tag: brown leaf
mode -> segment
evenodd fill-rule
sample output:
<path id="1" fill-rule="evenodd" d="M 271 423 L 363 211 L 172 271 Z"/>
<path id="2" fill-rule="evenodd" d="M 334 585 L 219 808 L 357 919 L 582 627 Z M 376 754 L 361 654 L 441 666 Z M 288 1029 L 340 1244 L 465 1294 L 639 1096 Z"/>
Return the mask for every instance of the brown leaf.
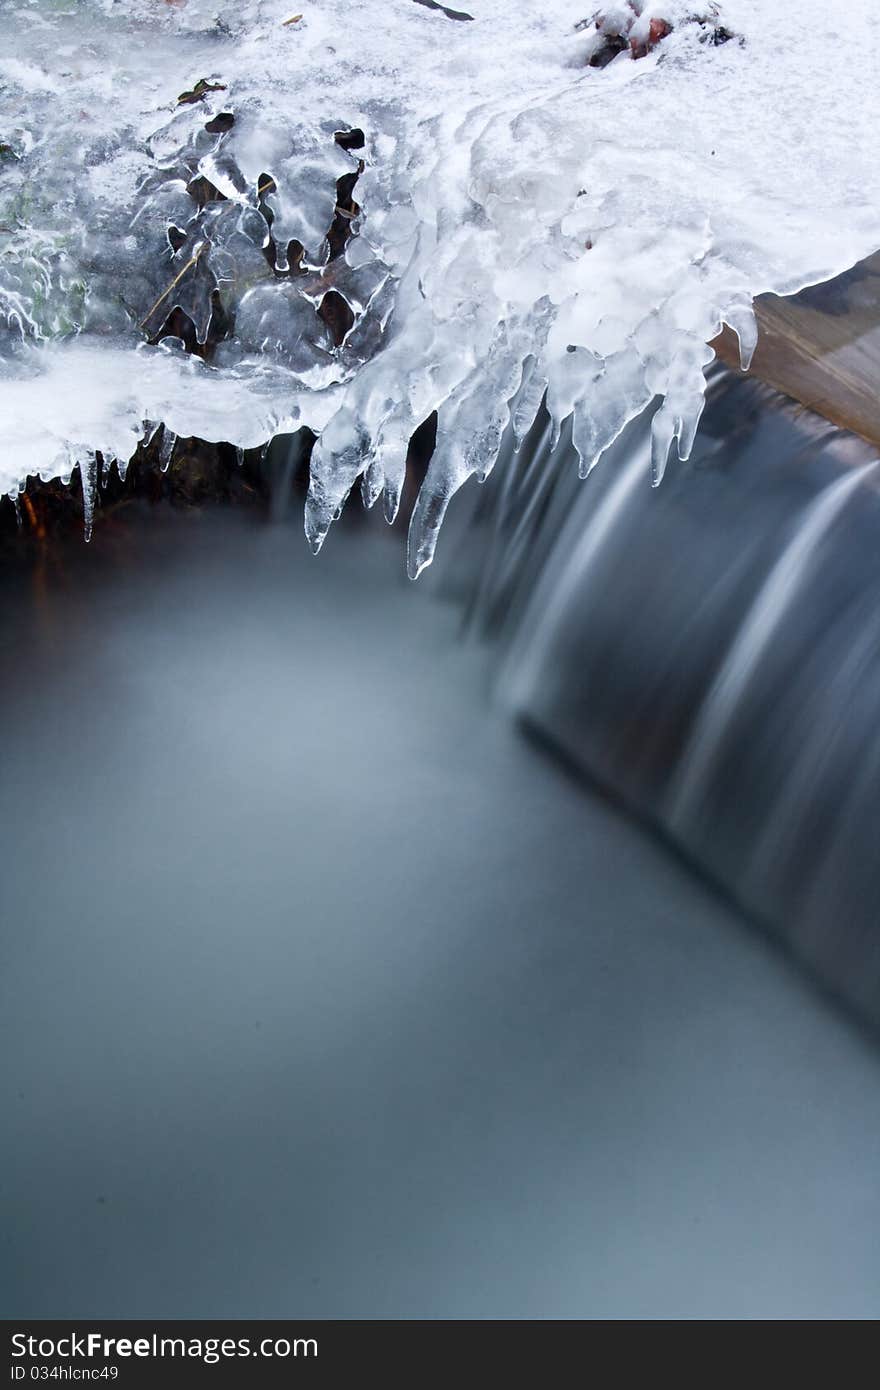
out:
<path id="1" fill-rule="evenodd" d="M 205 79 L 199 79 L 191 90 L 186 91 L 180 94 L 177 99 L 178 104 L 193 104 L 202 100 L 211 92 L 227 90 L 225 84 L 212 82 Z"/>

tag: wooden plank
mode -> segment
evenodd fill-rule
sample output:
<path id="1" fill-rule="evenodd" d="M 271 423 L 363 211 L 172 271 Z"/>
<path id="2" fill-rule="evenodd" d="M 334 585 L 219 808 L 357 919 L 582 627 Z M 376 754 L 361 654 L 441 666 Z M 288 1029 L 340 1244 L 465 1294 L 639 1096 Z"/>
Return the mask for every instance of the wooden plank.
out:
<path id="1" fill-rule="evenodd" d="M 765 295 L 757 300 L 758 344 L 749 372 L 834 422 L 849 428 L 880 447 L 880 253 L 876 253 L 825 285 L 815 286 L 791 298 Z M 739 366 L 737 337 L 727 328 L 711 344 L 720 358 L 731 366 Z"/>

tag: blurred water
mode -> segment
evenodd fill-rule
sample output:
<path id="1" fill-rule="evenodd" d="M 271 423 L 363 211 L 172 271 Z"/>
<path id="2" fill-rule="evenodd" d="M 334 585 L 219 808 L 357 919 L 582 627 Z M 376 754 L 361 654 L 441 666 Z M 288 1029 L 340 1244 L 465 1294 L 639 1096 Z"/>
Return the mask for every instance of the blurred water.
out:
<path id="1" fill-rule="evenodd" d="M 146 519 L 104 521 L 92 543 L 42 552 L 31 571 L 4 576 L 1 811 L 3 831 L 0 1081 L 3 1113 L 2 1313 L 22 1316 L 875 1316 L 880 1310 L 880 1060 L 871 1048 L 724 905 L 604 801 L 586 794 L 522 739 L 488 699 L 492 663 L 480 647 L 459 642 L 459 608 L 403 581 L 399 549 L 369 526 L 336 531 L 318 561 L 309 556 L 297 524 L 268 527 L 240 514 L 156 511 Z"/>
<path id="2" fill-rule="evenodd" d="M 538 430 L 512 474 L 540 471 L 546 498 L 531 528 L 519 526 L 522 498 L 509 478 L 480 500 L 482 522 L 466 534 L 461 560 L 480 554 L 473 620 L 502 640 L 504 701 L 568 758 L 659 828 L 775 933 L 851 1007 L 876 1024 L 880 1019 L 880 858 L 876 846 L 880 805 L 880 470 L 875 449 L 753 381 L 724 371 L 715 374 L 692 462 L 672 470 L 660 489 L 650 488 L 649 423 L 634 421 L 594 475 L 580 485 L 566 441 L 550 456 Z"/>

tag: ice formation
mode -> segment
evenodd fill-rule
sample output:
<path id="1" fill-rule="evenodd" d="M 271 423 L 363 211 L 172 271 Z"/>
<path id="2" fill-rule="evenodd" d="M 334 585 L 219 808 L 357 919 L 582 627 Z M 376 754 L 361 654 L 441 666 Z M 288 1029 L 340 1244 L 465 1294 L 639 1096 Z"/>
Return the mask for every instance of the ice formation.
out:
<path id="1" fill-rule="evenodd" d="M 746 361 L 756 339 L 752 300 L 763 291 L 790 293 L 837 273 L 880 246 L 880 161 L 876 156 L 880 79 L 874 0 L 724 0 L 624 0 L 591 17 L 588 1 L 548 0 L 297 0 L 169 0 L 2 0 L 0 29 L 0 493 L 16 494 L 28 475 L 68 477 L 79 462 L 89 512 L 97 453 L 124 466 L 141 438 L 155 429 L 250 447 L 305 424 L 316 432 L 305 528 L 315 550 L 358 480 L 365 500 L 396 514 L 408 442 L 416 426 L 437 411 L 437 444 L 411 525 L 410 573 L 429 563 L 448 500 L 469 476 L 489 473 L 506 429 L 524 434 L 544 396 L 556 428 L 569 416 L 584 475 L 634 415 L 661 397 L 653 424 L 655 482 L 673 445 L 686 458 L 700 417 L 709 342 L 725 322 L 738 333 Z"/>

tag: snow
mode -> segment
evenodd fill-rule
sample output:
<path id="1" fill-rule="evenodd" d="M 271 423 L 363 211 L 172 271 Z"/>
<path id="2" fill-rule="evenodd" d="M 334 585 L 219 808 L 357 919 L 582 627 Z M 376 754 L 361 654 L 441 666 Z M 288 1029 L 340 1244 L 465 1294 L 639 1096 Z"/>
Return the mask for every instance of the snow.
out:
<path id="1" fill-rule="evenodd" d="M 515 401 L 517 434 L 525 432 L 544 393 L 557 429 L 568 416 L 585 475 L 632 416 L 662 397 L 654 422 L 654 482 L 659 482 L 671 450 L 686 458 L 699 420 L 710 341 L 724 321 L 738 332 L 746 360 L 755 343 L 753 299 L 762 292 L 790 293 L 833 276 L 880 246 L 880 165 L 872 145 L 880 109 L 880 71 L 872 0 L 830 8 L 824 1 L 740 0 L 606 5 L 599 29 L 579 4 L 459 0 L 468 23 L 412 0 L 255 0 L 78 0 L 5 0 L 0 76 L 0 254 L 0 492 L 17 493 L 28 475 L 64 477 L 98 451 L 125 464 L 139 439 L 163 421 L 170 432 L 251 446 L 306 423 L 317 433 L 305 529 L 316 550 L 358 478 L 394 518 L 409 436 L 436 409 L 438 444 L 411 524 L 410 573 L 429 563 L 448 501 L 470 475 L 490 472 Z M 218 296 L 231 331 L 201 363 L 172 338 L 155 343 L 174 307 L 186 313 L 199 343 L 211 342 Z M 330 289 L 346 301 L 354 320 L 341 342 L 317 311 Z M 346 182 L 355 174 L 347 245 L 328 237 Z M 587 64 L 613 28 L 629 46 L 603 68 Z M 344 148 L 334 135 L 355 129 L 365 138 Z"/>

